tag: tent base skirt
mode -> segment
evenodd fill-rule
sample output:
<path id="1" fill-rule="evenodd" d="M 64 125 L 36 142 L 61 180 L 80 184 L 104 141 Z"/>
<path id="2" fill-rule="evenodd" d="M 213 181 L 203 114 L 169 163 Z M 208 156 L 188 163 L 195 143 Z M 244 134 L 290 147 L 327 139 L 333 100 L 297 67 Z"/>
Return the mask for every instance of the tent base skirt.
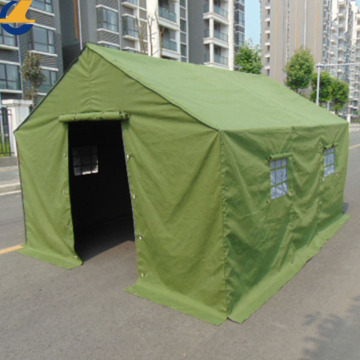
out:
<path id="1" fill-rule="evenodd" d="M 152 284 L 148 285 L 141 279 L 133 286 L 125 290 L 129 293 L 150 300 L 155 303 L 166 306 L 197 318 L 203 321 L 216 325 L 222 325 L 228 318 L 224 303 L 224 308 L 220 309 L 208 306 L 192 299 L 187 296 L 170 290 L 163 286 L 155 285 Z"/>
<path id="2" fill-rule="evenodd" d="M 351 217 L 350 215 L 340 215 L 332 224 L 322 231 L 318 233 L 308 246 L 302 249 L 298 250 L 294 261 L 285 265 L 279 273 L 275 274 L 270 274 L 261 281 L 257 286 L 253 288 L 244 296 L 240 300 L 234 307 L 229 317 L 233 321 L 241 323 L 246 320 L 259 309 L 297 274 L 307 263 L 309 261 L 318 254 L 321 249 L 340 229 Z"/>
<path id="3" fill-rule="evenodd" d="M 321 249 L 351 217 L 350 215 L 341 215 L 332 224 L 322 231 L 321 230 L 308 246 L 298 251 L 293 262 L 284 265 L 281 271 L 275 274 L 271 273 L 267 276 L 255 287 L 239 300 L 228 315 L 226 309 L 215 309 L 193 300 L 186 296 L 172 291 L 164 287 L 153 284 L 147 284 L 143 279 L 139 279 L 135 285 L 125 290 L 130 293 L 169 307 L 215 325 L 220 325 L 225 322 L 228 318 L 233 321 L 241 323 L 248 319 L 254 313 L 259 309 L 297 274 L 306 264 L 310 260 L 319 253 Z"/>
<path id="4" fill-rule="evenodd" d="M 23 249 L 18 250 L 19 253 L 35 258 L 39 260 L 44 261 L 62 268 L 69 270 L 73 269 L 82 265 L 83 263 L 81 259 L 79 258 L 69 259 L 69 257 L 60 257 L 53 254 L 55 253 L 49 253 L 43 252 L 33 249 L 29 248 L 25 244 Z"/>

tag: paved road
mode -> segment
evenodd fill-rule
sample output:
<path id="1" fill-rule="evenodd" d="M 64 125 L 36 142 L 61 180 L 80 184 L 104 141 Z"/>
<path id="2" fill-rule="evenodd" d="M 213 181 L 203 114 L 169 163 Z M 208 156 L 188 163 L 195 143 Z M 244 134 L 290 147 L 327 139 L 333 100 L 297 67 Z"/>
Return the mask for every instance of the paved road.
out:
<path id="1" fill-rule="evenodd" d="M 210 325 L 188 316 L 133 296 L 121 291 L 136 281 L 136 256 L 133 242 L 125 242 L 88 260 L 83 267 L 70 271 L 63 270 L 16 253 L 12 253 L 0 256 L 0 360 L 71 360 L 76 359 L 123 360 L 170 360 L 185 359 L 204 360 L 360 360 L 360 240 L 360 146 L 350 151 L 350 162 L 345 200 L 347 211 L 354 216 L 349 222 L 298 275 L 246 322 L 241 325 L 229 321 L 219 327 Z M 0 197 L 0 248 L 18 244 L 23 239 L 20 195 Z M 360 144 L 360 133 L 351 133 L 351 145 Z"/>

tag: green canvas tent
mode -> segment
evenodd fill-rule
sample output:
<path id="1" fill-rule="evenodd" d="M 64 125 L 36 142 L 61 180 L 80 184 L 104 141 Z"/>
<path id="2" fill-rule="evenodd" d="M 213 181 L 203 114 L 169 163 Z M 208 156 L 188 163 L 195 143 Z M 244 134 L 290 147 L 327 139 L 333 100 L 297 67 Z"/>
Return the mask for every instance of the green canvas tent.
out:
<path id="1" fill-rule="evenodd" d="M 128 291 L 158 303 L 166 305 L 215 324 L 220 324 L 228 318 L 240 322 L 245 320 L 295 275 L 321 248 L 348 219 L 343 213 L 343 198 L 348 156 L 348 126 L 346 122 L 311 103 L 268 78 L 164 60 L 88 45 L 68 72 L 16 132 L 18 142 L 26 224 L 26 242 L 23 253 L 68 269 L 80 266 L 82 262 L 75 250 L 77 239 L 76 228 L 97 223 L 104 224 L 100 229 L 106 229 L 107 220 L 128 214 L 134 219 L 139 281 Z"/>

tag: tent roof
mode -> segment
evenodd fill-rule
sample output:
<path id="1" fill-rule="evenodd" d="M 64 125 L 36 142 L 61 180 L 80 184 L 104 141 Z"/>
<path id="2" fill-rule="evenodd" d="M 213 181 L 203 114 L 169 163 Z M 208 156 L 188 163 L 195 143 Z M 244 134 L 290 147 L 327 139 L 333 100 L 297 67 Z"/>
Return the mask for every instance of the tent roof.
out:
<path id="1" fill-rule="evenodd" d="M 300 126 L 312 127 L 343 123 L 343 120 L 316 106 L 307 100 L 265 76 L 254 75 L 224 70 L 198 65 L 182 63 L 154 58 L 88 44 L 87 47 L 133 79 L 181 109 L 196 119 L 213 128 L 221 130 L 238 130 L 264 128 L 276 128 Z"/>

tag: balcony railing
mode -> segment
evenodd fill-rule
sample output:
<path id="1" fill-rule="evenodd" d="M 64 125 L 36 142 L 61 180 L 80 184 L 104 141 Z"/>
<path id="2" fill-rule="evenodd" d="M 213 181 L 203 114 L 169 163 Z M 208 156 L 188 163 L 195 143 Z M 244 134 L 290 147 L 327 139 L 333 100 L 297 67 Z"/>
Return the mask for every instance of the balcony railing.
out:
<path id="1" fill-rule="evenodd" d="M 176 53 L 178 46 L 176 41 L 167 39 L 163 39 L 163 48 L 168 50 L 175 51 Z"/>
<path id="2" fill-rule="evenodd" d="M 51 90 L 53 86 L 51 85 L 47 85 L 43 84 L 39 89 L 38 92 L 41 93 L 47 93 Z"/>
<path id="3" fill-rule="evenodd" d="M 228 11 L 225 9 L 216 5 L 214 5 L 214 12 L 226 18 L 228 17 Z M 204 13 L 208 13 L 210 11 L 210 7 L 209 4 L 205 4 L 204 7 Z"/>
<path id="4" fill-rule="evenodd" d="M 159 16 L 166 19 L 176 23 L 177 19 L 176 13 L 169 10 L 165 8 L 161 7 L 159 9 Z"/>
<path id="5" fill-rule="evenodd" d="M 214 37 L 223 41 L 228 42 L 228 35 L 225 33 L 221 32 L 217 30 L 214 30 Z M 205 29 L 205 38 L 210 37 L 210 31 L 209 29 Z"/>
<path id="6" fill-rule="evenodd" d="M 217 63 L 225 65 L 228 65 L 228 57 L 223 56 L 216 54 L 214 54 L 214 62 Z"/>
<path id="7" fill-rule="evenodd" d="M 130 3 L 134 5 L 138 6 L 138 0 L 121 0 L 122 3 Z"/>
<path id="8" fill-rule="evenodd" d="M 130 36 L 134 38 L 138 38 L 138 31 L 135 29 L 128 28 L 124 28 L 123 31 L 123 36 Z"/>
<path id="9" fill-rule="evenodd" d="M 214 37 L 223 41 L 228 42 L 228 35 L 225 33 L 221 32 L 217 30 L 214 30 Z"/>
<path id="10" fill-rule="evenodd" d="M 210 62 L 210 54 L 209 53 L 205 53 L 204 60 L 204 62 Z"/>
<path id="11" fill-rule="evenodd" d="M 216 5 L 214 5 L 214 12 L 226 18 L 228 17 L 228 11 Z"/>

